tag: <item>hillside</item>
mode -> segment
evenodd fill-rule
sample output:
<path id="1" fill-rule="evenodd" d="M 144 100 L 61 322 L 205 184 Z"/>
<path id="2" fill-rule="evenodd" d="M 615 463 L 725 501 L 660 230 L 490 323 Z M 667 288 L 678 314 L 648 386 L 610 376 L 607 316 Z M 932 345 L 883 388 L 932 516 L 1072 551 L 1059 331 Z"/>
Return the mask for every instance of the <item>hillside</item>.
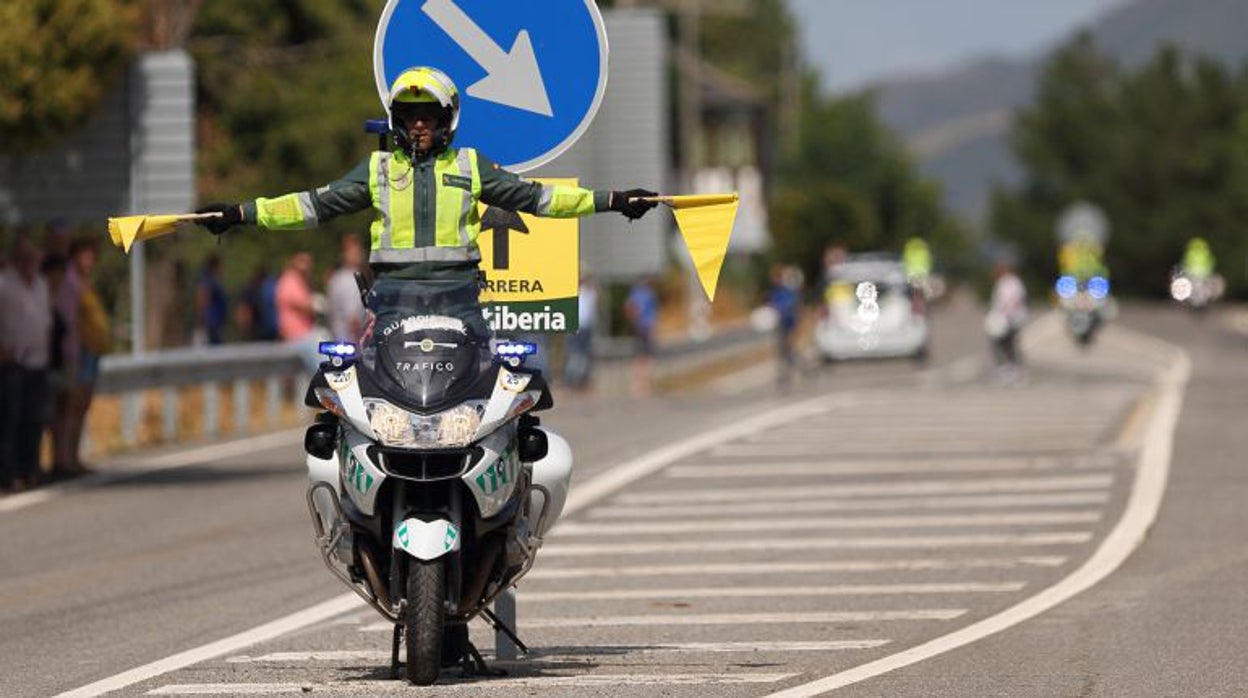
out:
<path id="1" fill-rule="evenodd" d="M 993 182 L 1011 185 L 1022 177 L 1009 149 L 1008 135 L 1012 112 L 1030 101 L 1044 56 L 1028 62 L 989 58 L 968 63 L 945 73 L 892 81 L 875 86 L 880 117 L 902 134 L 924 171 L 944 183 L 946 205 L 970 220 L 981 220 Z M 1248 26 L 1248 3 L 1243 0 L 1137 0 L 1111 11 L 1086 28 L 1102 48 L 1129 66 L 1142 64 L 1165 42 L 1235 65 L 1248 61 L 1248 42 L 1243 41 L 1243 28 Z"/>

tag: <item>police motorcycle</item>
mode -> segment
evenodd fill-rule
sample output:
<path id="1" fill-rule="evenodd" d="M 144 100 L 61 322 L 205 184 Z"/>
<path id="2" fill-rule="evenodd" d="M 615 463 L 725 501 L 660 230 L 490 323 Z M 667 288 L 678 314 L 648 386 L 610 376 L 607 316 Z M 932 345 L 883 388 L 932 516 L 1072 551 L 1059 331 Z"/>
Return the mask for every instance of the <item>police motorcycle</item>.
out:
<path id="1" fill-rule="evenodd" d="M 566 440 L 543 428 L 533 413 L 552 406 L 552 398 L 540 372 L 524 368 L 524 359 L 536 351 L 535 345 L 491 338 L 483 323 L 466 323 L 451 310 L 477 299 L 465 297 L 464 283 L 398 281 L 382 278 L 364 295 L 372 323 L 361 344 L 323 342 L 319 348 L 326 358 L 308 390 L 307 403 L 322 409 L 304 437 L 310 483 L 307 495 L 317 546 L 329 570 L 392 624 L 391 674 L 422 686 L 435 683 L 443 667 L 460 666 L 466 676 L 489 671 L 468 638 L 467 623 L 480 614 L 524 650 L 524 644 L 488 608 L 492 600 L 522 579 L 532 566 L 545 534 L 559 517 L 567 495 L 573 457 Z"/>
<path id="2" fill-rule="evenodd" d="M 1109 297 L 1110 284 L 1107 278 L 1099 275 L 1090 277 L 1085 280 L 1071 275 L 1063 275 L 1056 281 L 1055 290 L 1059 304 L 1065 314 L 1067 328 L 1077 345 L 1083 348 L 1089 347 L 1101 325 L 1110 318 L 1113 312 Z"/>
<path id="3" fill-rule="evenodd" d="M 1190 274 L 1181 266 L 1176 266 L 1171 273 L 1169 287 L 1170 296 L 1174 300 L 1199 314 L 1221 297 L 1225 289 L 1225 283 L 1222 277 L 1216 274 L 1201 276 Z"/>

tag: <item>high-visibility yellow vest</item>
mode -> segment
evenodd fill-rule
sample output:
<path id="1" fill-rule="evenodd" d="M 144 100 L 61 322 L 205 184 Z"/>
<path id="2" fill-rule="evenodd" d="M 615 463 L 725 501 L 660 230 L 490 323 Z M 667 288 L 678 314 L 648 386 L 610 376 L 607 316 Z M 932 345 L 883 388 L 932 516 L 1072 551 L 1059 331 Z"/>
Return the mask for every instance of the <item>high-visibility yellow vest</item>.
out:
<path id="1" fill-rule="evenodd" d="M 374 152 L 370 158 L 369 188 L 376 215 L 371 226 L 371 263 L 404 264 L 429 261 L 476 262 L 481 259 L 477 241 L 480 231 L 480 220 L 476 203 L 480 195 L 481 183 L 475 150 L 463 148 L 458 150 L 448 149 L 429 161 L 414 164 L 403 152 Z"/>

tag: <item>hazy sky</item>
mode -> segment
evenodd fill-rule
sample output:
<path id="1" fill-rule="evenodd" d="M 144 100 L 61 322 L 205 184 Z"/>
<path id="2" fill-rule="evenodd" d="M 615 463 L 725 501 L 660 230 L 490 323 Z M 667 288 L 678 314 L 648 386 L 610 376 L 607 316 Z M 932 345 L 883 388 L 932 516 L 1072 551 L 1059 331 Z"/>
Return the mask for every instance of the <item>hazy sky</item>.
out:
<path id="1" fill-rule="evenodd" d="M 1032 56 L 1123 0 L 788 0 L 799 24 L 806 59 L 822 74 L 825 86 L 834 89 L 854 89 L 881 78 L 916 72 L 938 71 L 965 60 L 987 55 Z"/>

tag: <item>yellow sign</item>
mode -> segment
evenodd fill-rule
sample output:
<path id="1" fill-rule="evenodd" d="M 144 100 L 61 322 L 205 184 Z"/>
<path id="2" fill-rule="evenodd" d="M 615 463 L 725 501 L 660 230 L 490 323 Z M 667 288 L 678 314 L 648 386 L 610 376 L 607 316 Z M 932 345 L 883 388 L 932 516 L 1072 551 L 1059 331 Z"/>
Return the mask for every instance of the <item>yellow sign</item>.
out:
<path id="1" fill-rule="evenodd" d="M 578 324 L 579 255 L 579 220 L 575 218 L 546 218 L 508 212 L 481 204 L 481 232 L 478 242 L 482 255 L 482 266 L 486 275 L 486 289 L 481 296 L 491 328 L 495 333 L 522 332 L 556 333 L 576 331 Z M 539 180 L 543 184 L 577 186 L 578 179 L 544 178 Z"/>

